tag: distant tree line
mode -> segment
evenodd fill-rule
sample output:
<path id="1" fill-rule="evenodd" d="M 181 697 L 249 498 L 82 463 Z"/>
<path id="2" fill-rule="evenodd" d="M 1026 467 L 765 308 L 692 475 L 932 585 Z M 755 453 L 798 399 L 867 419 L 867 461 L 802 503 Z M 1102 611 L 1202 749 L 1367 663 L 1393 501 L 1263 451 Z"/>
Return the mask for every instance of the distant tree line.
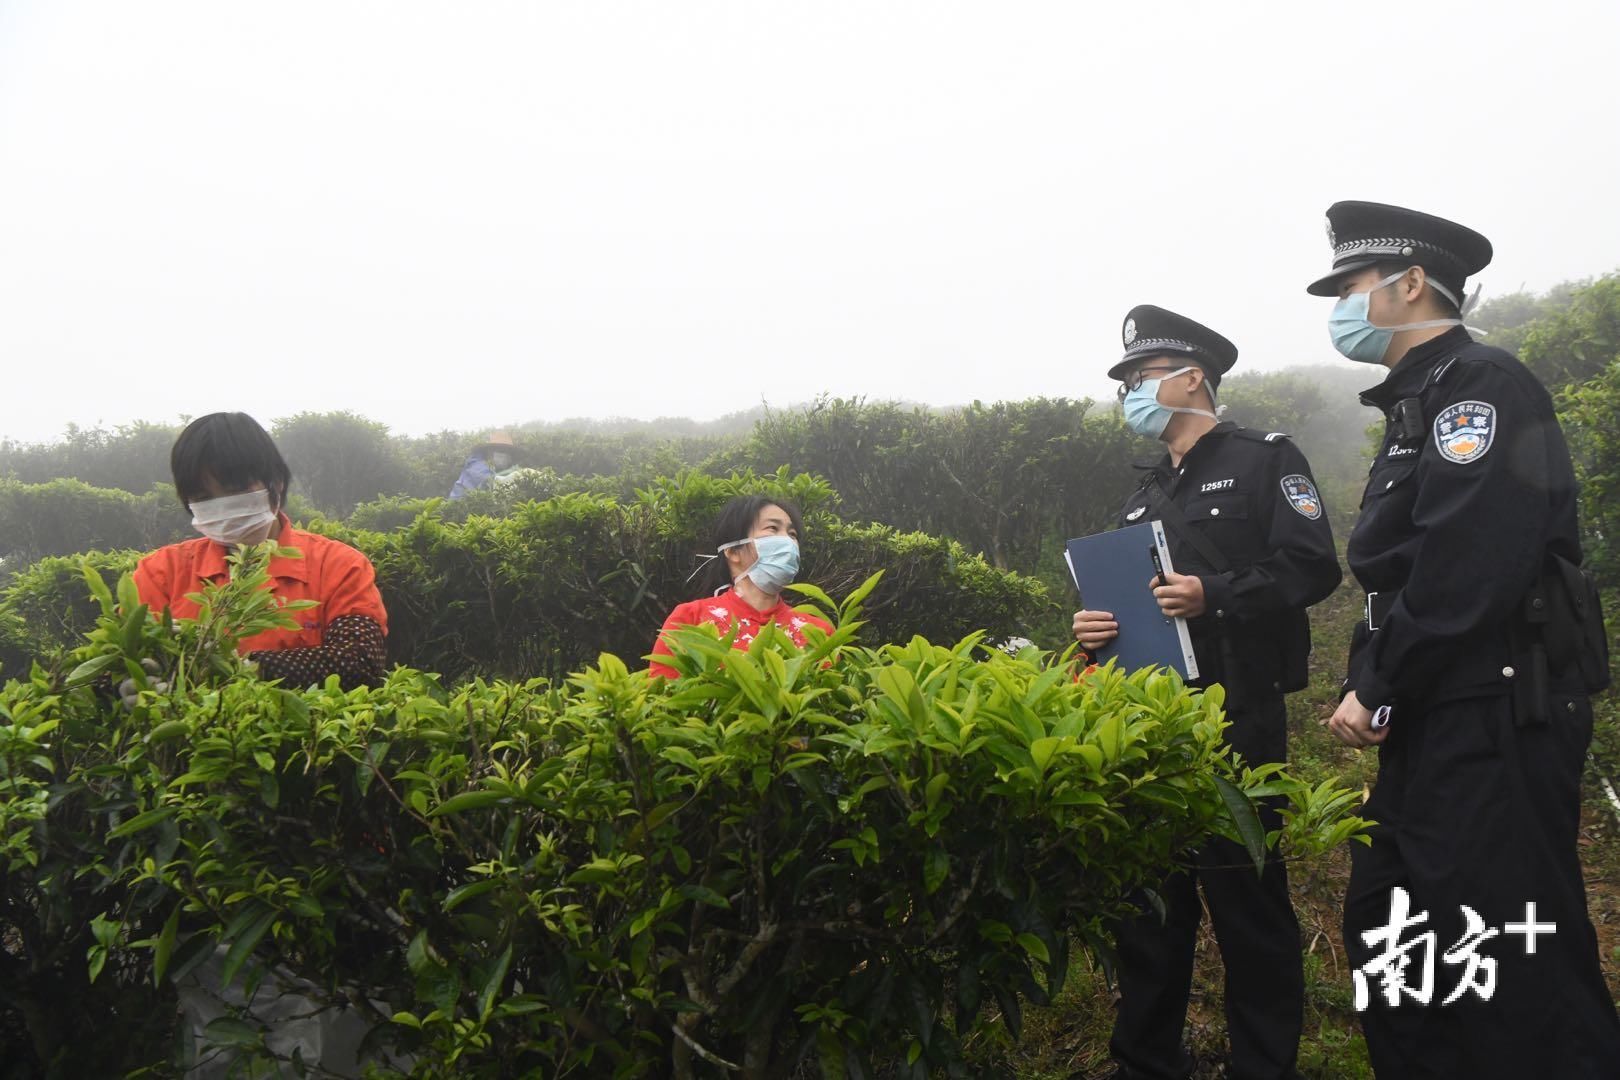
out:
<path id="1" fill-rule="evenodd" d="M 1157 456 L 1158 446 L 1125 430 L 1114 402 L 1047 398 L 935 408 L 889 401 L 825 397 L 787 410 L 756 409 L 712 422 L 611 420 L 519 425 L 511 429 L 523 474 L 503 493 L 483 493 L 443 512 L 452 519 L 470 512 L 499 513 L 518 502 L 576 492 L 619 496 L 628 502 L 656 479 L 691 472 L 723 477 L 746 469 L 768 474 L 784 466 L 824 478 L 837 494 L 836 511 L 844 521 L 879 523 L 955 539 L 994 565 L 1061 583 L 1060 541 L 1105 527 L 1139 474 L 1130 464 Z M 186 531 L 183 510 L 164 510 L 174 426 L 140 423 L 110 429 L 72 427 L 55 443 L 0 442 L 0 555 L 11 564 L 92 547 L 146 547 Z M 1612 409 L 1620 335 L 1620 273 L 1564 284 L 1540 295 L 1515 292 L 1483 305 L 1468 319 L 1490 342 L 1515 351 L 1558 396 L 1587 487 L 1586 518 L 1593 558 L 1607 566 L 1620 492 Z M 294 471 L 294 516 L 348 519 L 365 528 L 397 527 L 447 493 L 469 454 L 489 433 L 444 431 L 417 437 L 394 434 L 386 425 L 349 412 L 305 412 L 275 420 L 271 430 Z M 1342 539 L 1353 519 L 1376 415 L 1356 398 L 1379 374 L 1350 364 L 1231 375 L 1220 388 L 1228 416 L 1248 426 L 1291 433 L 1310 459 Z M 45 495 L 29 486 L 73 480 Z"/>

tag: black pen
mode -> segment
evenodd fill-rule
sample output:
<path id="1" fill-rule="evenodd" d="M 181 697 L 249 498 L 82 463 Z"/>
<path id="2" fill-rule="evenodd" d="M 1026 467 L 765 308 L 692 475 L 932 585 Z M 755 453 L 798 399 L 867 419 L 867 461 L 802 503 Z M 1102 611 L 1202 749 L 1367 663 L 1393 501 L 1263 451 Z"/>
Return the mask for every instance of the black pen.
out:
<path id="1" fill-rule="evenodd" d="M 1150 555 L 1156 571 L 1159 585 L 1164 586 L 1168 585 L 1161 557 L 1156 546 L 1149 547 Z"/>

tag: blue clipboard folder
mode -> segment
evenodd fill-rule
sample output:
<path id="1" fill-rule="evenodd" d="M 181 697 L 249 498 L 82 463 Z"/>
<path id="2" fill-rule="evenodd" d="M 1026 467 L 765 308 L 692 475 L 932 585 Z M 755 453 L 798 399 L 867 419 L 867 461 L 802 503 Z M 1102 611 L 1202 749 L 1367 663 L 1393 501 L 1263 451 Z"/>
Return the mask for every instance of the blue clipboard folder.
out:
<path id="1" fill-rule="evenodd" d="M 1118 636 L 1097 652 L 1098 664 L 1114 658 L 1124 671 L 1150 666 L 1174 667 L 1186 680 L 1198 679 L 1199 671 L 1185 619 L 1164 616 L 1148 585 L 1158 568 L 1152 556 L 1155 550 L 1166 573 L 1174 570 L 1164 529 L 1160 520 L 1152 520 L 1069 541 L 1064 556 L 1086 609 L 1112 612 L 1119 625 Z"/>

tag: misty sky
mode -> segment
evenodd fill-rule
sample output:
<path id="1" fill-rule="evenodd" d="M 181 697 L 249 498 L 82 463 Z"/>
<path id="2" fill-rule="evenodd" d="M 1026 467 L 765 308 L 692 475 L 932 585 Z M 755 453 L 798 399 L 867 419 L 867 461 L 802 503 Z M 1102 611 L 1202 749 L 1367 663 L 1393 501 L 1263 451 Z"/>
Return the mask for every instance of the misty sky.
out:
<path id="1" fill-rule="evenodd" d="M 1340 197 L 1399 202 L 1466 222 L 1494 240 L 1497 261 L 1481 275 L 1487 296 L 1620 269 L 1620 80 L 1613 57 L 1620 17 L 1615 0 L 1534 3 L 877 3 L 89 3 L 0 1 L 0 437 L 54 439 L 67 422 L 112 424 L 242 408 L 267 421 L 304 410 L 354 409 L 407 433 L 576 416 L 715 416 L 759 404 L 788 405 L 824 392 L 936 402 L 1106 393 L 1126 309 L 1150 301 L 1209 323 L 1240 345 L 1240 371 L 1338 360 L 1324 331 L 1330 303 L 1302 292 L 1330 264 L 1322 211 Z"/>

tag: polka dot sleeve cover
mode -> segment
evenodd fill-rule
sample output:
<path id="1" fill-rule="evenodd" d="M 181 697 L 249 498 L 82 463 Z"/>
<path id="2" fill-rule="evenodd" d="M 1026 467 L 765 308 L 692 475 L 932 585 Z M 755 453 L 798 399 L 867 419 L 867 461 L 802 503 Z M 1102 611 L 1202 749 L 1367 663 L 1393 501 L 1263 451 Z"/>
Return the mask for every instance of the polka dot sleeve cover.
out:
<path id="1" fill-rule="evenodd" d="M 288 688 L 301 688 L 320 685 L 332 674 L 338 675 L 345 690 L 381 683 L 386 675 L 386 651 L 384 631 L 376 619 L 362 615 L 344 615 L 333 619 L 326 628 L 321 645 L 312 647 L 254 651 L 248 657 L 258 663 L 261 679 L 281 679 Z"/>

